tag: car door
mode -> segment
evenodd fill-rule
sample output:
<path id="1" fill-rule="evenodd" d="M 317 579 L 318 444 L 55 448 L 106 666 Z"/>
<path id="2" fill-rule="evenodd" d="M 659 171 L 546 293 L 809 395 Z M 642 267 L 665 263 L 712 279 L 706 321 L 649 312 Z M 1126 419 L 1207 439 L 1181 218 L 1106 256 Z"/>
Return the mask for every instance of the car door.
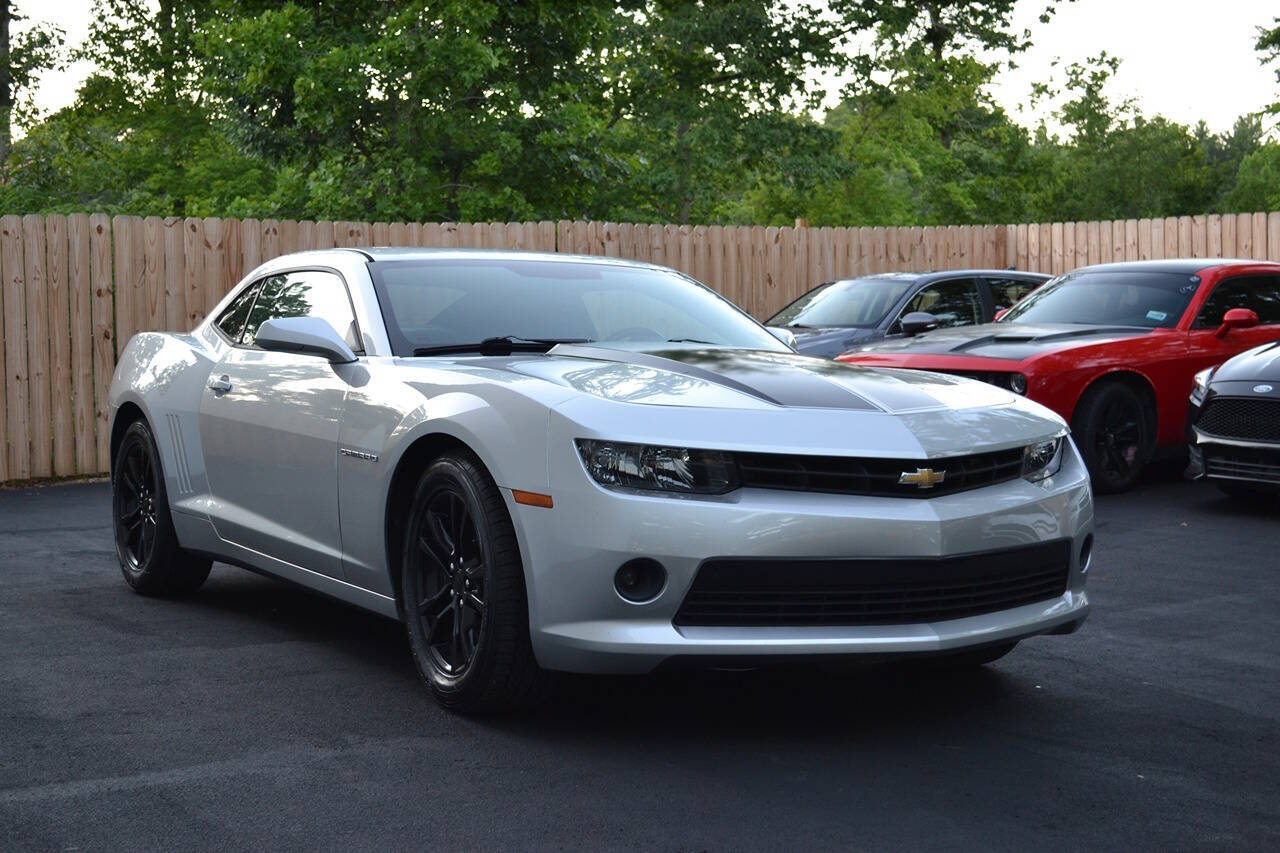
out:
<path id="1" fill-rule="evenodd" d="M 927 312 L 937 317 L 940 328 L 983 323 L 985 314 L 983 298 L 977 278 L 958 278 L 932 282 L 921 289 L 910 298 L 889 327 L 888 335 L 901 334 L 901 318 L 911 312 Z"/>
<path id="2" fill-rule="evenodd" d="M 213 369 L 200 408 L 201 437 L 211 496 L 210 515 L 219 536 L 234 544 L 301 567 L 335 577 L 342 577 L 337 485 L 338 437 L 352 366 L 332 365 L 322 357 L 260 350 L 255 344 L 256 329 L 269 318 L 316 316 L 334 325 L 358 354 L 360 338 L 345 284 L 336 273 L 305 269 L 265 278 L 238 336 Z"/>
<path id="3" fill-rule="evenodd" d="M 1238 276 L 1224 279 L 1217 284 L 1202 306 L 1189 332 L 1189 349 L 1190 355 L 1189 376 L 1202 368 L 1218 364 L 1239 353 L 1258 345 L 1280 338 L 1280 276 L 1263 274 Z M 1253 310 L 1259 317 L 1259 326 L 1245 329 L 1232 329 L 1220 338 L 1216 335 L 1226 311 L 1233 308 L 1245 308 Z"/>

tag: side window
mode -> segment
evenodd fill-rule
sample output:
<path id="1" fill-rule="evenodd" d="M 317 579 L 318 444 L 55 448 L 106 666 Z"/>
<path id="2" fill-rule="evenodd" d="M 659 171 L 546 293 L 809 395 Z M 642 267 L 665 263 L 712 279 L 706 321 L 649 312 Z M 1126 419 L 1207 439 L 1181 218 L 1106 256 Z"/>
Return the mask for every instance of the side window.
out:
<path id="1" fill-rule="evenodd" d="M 1039 285 L 1040 281 L 1011 277 L 1009 278 L 994 278 L 988 279 L 994 306 L 996 310 L 1010 308 Z"/>
<path id="2" fill-rule="evenodd" d="M 215 325 L 233 344 L 238 343 L 262 283 L 258 281 L 250 284 L 233 300 L 215 321 Z"/>
<path id="3" fill-rule="evenodd" d="M 931 284 L 912 297 L 902 314 L 920 311 L 927 312 L 937 317 L 940 327 L 947 327 L 982 323 L 982 302 L 977 282 L 971 279 L 960 279 Z"/>
<path id="4" fill-rule="evenodd" d="M 1263 324 L 1280 324 L 1280 276 L 1252 276 L 1223 281 L 1216 286 L 1202 307 L 1195 323 L 1196 328 L 1217 328 L 1221 323 L 1226 311 L 1235 308 L 1246 308 L 1254 310 Z"/>
<path id="5" fill-rule="evenodd" d="M 261 294 L 254 306 L 245 325 L 243 345 L 253 346 L 258 327 L 266 320 L 295 317 L 315 317 L 326 320 L 346 341 L 353 351 L 360 353 L 363 348 L 345 285 L 336 274 L 320 271 L 299 271 L 270 277 L 263 282 Z"/>

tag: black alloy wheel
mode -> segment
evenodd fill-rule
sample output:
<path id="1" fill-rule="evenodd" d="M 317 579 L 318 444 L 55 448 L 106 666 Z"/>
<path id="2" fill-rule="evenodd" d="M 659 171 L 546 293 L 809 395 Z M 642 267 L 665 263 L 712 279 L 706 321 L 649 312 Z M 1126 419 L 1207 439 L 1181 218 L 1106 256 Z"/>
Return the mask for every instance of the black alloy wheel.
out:
<path id="1" fill-rule="evenodd" d="M 405 518 L 399 603 L 413 657 L 420 675 L 441 705 L 465 713 L 505 710 L 535 703 L 548 687 L 547 674 L 538 666 L 532 650 L 524 572 L 516 536 L 504 497 L 479 459 L 462 449 L 445 454 L 429 464 L 421 476 Z"/>
<path id="2" fill-rule="evenodd" d="M 1142 400 L 1132 388 L 1120 382 L 1110 382 L 1089 389 L 1081 399 L 1072 422 L 1072 433 L 1084 455 L 1096 491 L 1103 493 L 1123 492 L 1132 487 L 1140 475 L 1150 454 L 1152 432 Z"/>
<path id="3" fill-rule="evenodd" d="M 157 474 L 148 449 L 143 442 L 134 440 L 123 445 L 117 464 L 120 470 L 114 495 L 116 538 L 120 545 L 123 560 L 130 569 L 138 571 L 147 565 L 155 550 L 158 523 L 156 512 Z"/>
<path id="4" fill-rule="evenodd" d="M 169 507 L 160 457 L 152 433 L 144 420 L 136 420 L 127 427 L 116 451 L 112 471 L 112 517 L 115 545 L 124 578 L 134 591 L 147 595 L 180 594 L 190 592 L 201 586 L 210 573 L 211 561 L 183 550 L 179 544 Z"/>
<path id="5" fill-rule="evenodd" d="M 473 518 L 467 508 L 464 496 L 455 488 L 445 486 L 428 498 L 424 517 L 415 542 L 421 559 L 417 570 L 421 576 L 420 597 L 416 605 L 418 618 L 422 620 L 432 663 L 449 676 L 460 676 L 472 662 L 476 653 L 485 615 L 484 588 L 485 565 Z"/>

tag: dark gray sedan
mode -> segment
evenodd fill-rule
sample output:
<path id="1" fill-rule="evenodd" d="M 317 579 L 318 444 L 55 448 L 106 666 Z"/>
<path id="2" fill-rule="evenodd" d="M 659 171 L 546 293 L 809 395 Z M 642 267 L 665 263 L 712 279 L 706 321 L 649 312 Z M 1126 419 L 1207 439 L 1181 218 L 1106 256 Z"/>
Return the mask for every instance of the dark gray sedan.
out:
<path id="1" fill-rule="evenodd" d="M 1018 271 L 981 269 L 922 273 L 893 272 L 823 283 L 807 292 L 770 318 L 765 325 L 787 329 L 794 334 L 799 353 L 833 358 L 849 348 L 892 336 L 911 335 L 929 328 L 958 326 L 991 322 L 997 311 L 1007 308 L 1050 278 L 1044 274 Z"/>

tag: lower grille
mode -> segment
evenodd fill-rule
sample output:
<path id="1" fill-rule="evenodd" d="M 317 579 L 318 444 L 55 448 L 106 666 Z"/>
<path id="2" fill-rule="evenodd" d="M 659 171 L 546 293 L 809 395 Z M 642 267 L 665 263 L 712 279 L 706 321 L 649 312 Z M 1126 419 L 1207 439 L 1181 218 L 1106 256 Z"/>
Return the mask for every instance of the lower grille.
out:
<path id="1" fill-rule="evenodd" d="M 736 453 L 742 485 L 747 487 L 874 496 L 931 498 L 1017 479 L 1022 474 L 1024 450 L 1020 447 L 1008 450 L 925 460 L 811 456 L 783 454 Z M 920 488 L 917 484 L 900 482 L 903 475 L 915 472 L 919 468 L 928 468 L 946 475 L 930 488 Z"/>
<path id="2" fill-rule="evenodd" d="M 1195 424 L 1202 433 L 1221 437 L 1250 440 L 1280 442 L 1280 399 L 1223 397 L 1211 399 Z"/>
<path id="3" fill-rule="evenodd" d="M 1201 446 L 1204 453 L 1206 476 L 1242 480 L 1280 485 L 1280 446 L 1275 450 L 1244 448 L 1207 444 Z"/>
<path id="4" fill-rule="evenodd" d="M 1058 540 L 1036 545 L 954 557 L 899 559 L 832 559 L 800 560 L 717 558 L 704 562 L 673 621 L 678 626 L 762 627 L 767 626 L 847 626 L 926 623 L 973 616 L 1052 599 L 1065 593 L 1070 576 L 1071 540 Z"/>

